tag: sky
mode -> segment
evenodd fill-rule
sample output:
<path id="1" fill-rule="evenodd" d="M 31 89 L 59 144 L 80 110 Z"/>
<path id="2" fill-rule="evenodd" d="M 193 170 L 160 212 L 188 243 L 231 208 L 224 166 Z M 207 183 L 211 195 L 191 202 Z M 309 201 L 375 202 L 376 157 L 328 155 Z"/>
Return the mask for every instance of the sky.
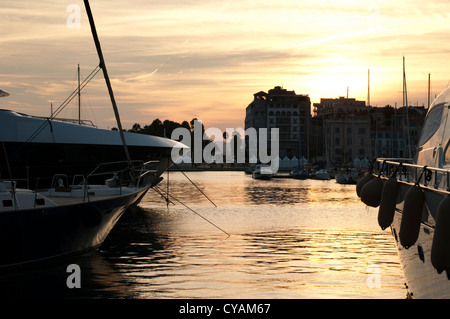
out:
<path id="1" fill-rule="evenodd" d="M 403 56 L 405 57 L 408 100 L 412 105 L 428 105 L 428 73 L 431 77 L 431 92 L 432 98 L 450 84 L 450 2 L 442 0 L 379 0 L 316 0 L 312 1 L 238 0 L 90 0 L 91 7 L 124 129 L 130 129 L 135 122 L 146 126 L 157 118 L 180 122 L 198 117 L 206 127 L 227 128 L 243 128 L 246 108 L 256 92 L 267 91 L 276 86 L 310 96 L 312 104 L 323 98 L 338 98 L 349 93 L 349 97 L 367 101 L 370 69 L 370 101 L 373 106 L 402 105 L 403 72 Z M 7 1 L 0 0 L 2 16 L 0 23 L 0 88 L 11 95 L 0 99 L 0 108 L 41 116 L 50 116 L 52 103 L 55 110 L 77 86 L 77 64 L 84 79 L 99 63 L 83 2 L 78 0 Z M 82 90 L 82 119 L 89 119 L 102 128 L 117 127 L 103 76 L 101 72 Z M 62 113 L 60 117 L 78 117 L 77 101 L 73 101 Z"/>

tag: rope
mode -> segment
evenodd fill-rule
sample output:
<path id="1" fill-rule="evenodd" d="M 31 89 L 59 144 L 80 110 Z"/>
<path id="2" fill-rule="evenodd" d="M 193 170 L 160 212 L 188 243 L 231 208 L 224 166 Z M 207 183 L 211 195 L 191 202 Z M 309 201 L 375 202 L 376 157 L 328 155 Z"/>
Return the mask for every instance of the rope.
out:
<path id="1" fill-rule="evenodd" d="M 172 162 L 175 167 L 192 183 L 205 197 L 206 198 L 216 207 L 218 206 L 202 191 L 188 176 L 180 169 L 176 163 Z"/>
<path id="2" fill-rule="evenodd" d="M 205 217 L 188 206 L 176 198 L 172 195 L 171 194 L 167 194 L 167 196 L 164 196 L 163 192 L 156 186 L 152 188 L 165 199 L 166 199 L 167 203 L 169 203 L 169 201 L 173 204 L 172 200 L 171 202 L 169 198 L 170 197 L 174 199 L 174 200 L 182 205 L 186 208 L 200 217 L 218 229 L 227 235 L 227 238 L 230 237 L 230 234 L 212 222 Z"/>

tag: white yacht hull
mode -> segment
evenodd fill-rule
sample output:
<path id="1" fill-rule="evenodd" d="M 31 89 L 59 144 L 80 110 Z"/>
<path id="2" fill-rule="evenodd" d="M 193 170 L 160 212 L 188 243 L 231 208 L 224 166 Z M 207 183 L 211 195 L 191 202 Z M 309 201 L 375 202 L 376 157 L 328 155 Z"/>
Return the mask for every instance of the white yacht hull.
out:
<path id="1" fill-rule="evenodd" d="M 446 270 L 439 275 L 431 263 L 431 250 L 434 232 L 434 228 L 428 226 L 422 223 L 418 241 L 416 244 L 407 249 L 402 246 L 399 241 L 398 236 L 400 228 L 402 213 L 396 212 L 393 223 L 391 227 L 392 233 L 396 239 L 396 244 L 405 279 L 405 283 L 408 291 L 408 297 L 420 299 L 445 299 L 450 298 L 450 281 Z"/>

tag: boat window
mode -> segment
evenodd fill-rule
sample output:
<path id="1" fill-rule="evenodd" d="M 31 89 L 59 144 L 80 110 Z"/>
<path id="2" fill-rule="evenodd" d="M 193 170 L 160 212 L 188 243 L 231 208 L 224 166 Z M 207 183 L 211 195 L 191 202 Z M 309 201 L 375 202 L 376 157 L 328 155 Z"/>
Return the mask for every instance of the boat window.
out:
<path id="1" fill-rule="evenodd" d="M 422 135 L 420 139 L 418 147 L 419 146 L 421 146 L 425 144 L 436 132 L 439 128 L 441 124 L 442 114 L 443 114 L 444 104 L 440 104 L 431 109 L 426 118 L 422 131 Z"/>
<path id="2" fill-rule="evenodd" d="M 13 205 L 13 204 L 12 200 L 3 200 L 3 207 L 12 207 Z"/>
<path id="3" fill-rule="evenodd" d="M 42 198 L 36 198 L 35 200 L 35 204 L 38 205 L 45 205 L 45 200 Z"/>

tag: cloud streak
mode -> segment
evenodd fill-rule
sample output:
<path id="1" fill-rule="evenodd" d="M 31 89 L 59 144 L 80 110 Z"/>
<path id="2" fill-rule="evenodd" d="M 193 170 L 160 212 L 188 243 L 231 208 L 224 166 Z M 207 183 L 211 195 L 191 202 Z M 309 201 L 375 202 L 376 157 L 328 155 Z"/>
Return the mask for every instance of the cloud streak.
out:
<path id="1" fill-rule="evenodd" d="M 193 117 L 201 118 L 207 125 L 222 128 L 226 125 L 242 126 L 246 107 L 253 97 L 253 93 L 280 85 L 298 93 L 309 94 L 315 103 L 320 98 L 342 96 L 349 85 L 352 97 L 365 100 L 367 92 L 367 69 L 371 69 L 371 101 L 379 106 L 400 102 L 402 55 L 407 57 L 408 86 L 412 101 L 426 102 L 426 77 L 431 72 L 434 89 L 444 88 L 448 84 L 450 67 L 447 62 L 447 53 L 450 49 L 448 19 L 450 3 L 438 0 L 424 2 L 416 0 L 382 1 L 355 0 L 277 1 L 270 0 L 216 1 L 185 0 L 165 1 L 130 0 L 125 7 L 121 0 L 91 2 L 108 69 L 124 123 L 150 124 L 154 118 L 169 118 L 176 121 L 189 120 Z M 0 99 L 1 107 L 40 115 L 48 113 L 49 101 L 63 101 L 76 83 L 76 65 L 81 64 L 83 74 L 97 67 L 98 61 L 81 0 L 55 2 L 48 0 L 36 2 L 18 0 L 3 5 L 0 26 L 0 86 L 12 96 Z M 100 126 L 111 127 L 111 111 L 104 82 L 99 75 L 86 89 L 97 118 Z M 81 29 L 68 29 L 66 7 L 73 3 L 81 6 Z"/>

